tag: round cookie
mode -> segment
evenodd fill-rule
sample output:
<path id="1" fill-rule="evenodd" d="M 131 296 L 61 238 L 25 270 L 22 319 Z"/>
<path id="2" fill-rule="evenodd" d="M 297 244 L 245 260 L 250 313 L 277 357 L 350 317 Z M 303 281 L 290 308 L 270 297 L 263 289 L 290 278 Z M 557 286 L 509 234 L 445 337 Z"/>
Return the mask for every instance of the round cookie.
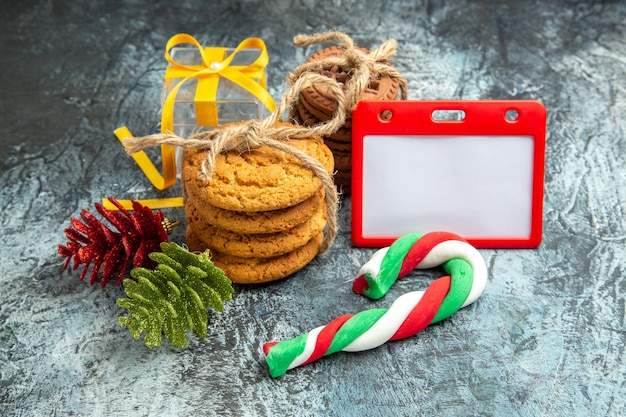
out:
<path id="1" fill-rule="evenodd" d="M 211 251 L 211 259 L 218 267 L 224 271 L 227 277 L 236 283 L 243 284 L 254 284 L 272 281 L 287 277 L 301 269 L 309 263 L 319 252 L 324 234 L 320 234 L 311 239 L 307 244 L 291 252 L 280 256 L 269 258 L 243 258 L 226 255 L 216 251 Z M 202 250 L 202 245 L 192 233 L 187 240 L 190 250 Z"/>
<path id="2" fill-rule="evenodd" d="M 311 86 L 300 92 L 299 96 L 298 105 L 303 109 L 302 112 L 306 114 L 307 113 L 311 115 L 313 120 L 318 120 L 318 123 L 323 122 L 329 121 L 332 117 L 336 108 L 336 104 L 332 107 L 329 103 L 327 108 L 319 109 L 316 107 L 317 103 L 309 101 L 309 95 L 315 94 L 316 96 L 315 89 Z M 305 94 L 305 91 L 311 89 L 310 94 Z"/>
<path id="3" fill-rule="evenodd" d="M 351 118 L 348 118 L 342 127 L 341 127 L 335 132 L 323 138 L 325 144 L 333 151 L 337 148 L 344 148 L 341 150 L 350 151 L 351 149 L 352 132 L 351 127 Z M 306 126 L 315 126 L 323 122 L 314 116 L 299 102 L 296 107 L 295 121 L 300 124 Z M 335 142 L 341 142 L 338 144 Z"/>
<path id="4" fill-rule="evenodd" d="M 321 123 L 321 120 L 316 117 L 309 111 L 307 109 L 304 105 L 300 99 L 295 105 L 296 111 L 294 115 L 296 120 L 298 124 L 303 125 L 309 127 L 317 125 Z"/>
<path id="5" fill-rule="evenodd" d="M 207 204 L 228 210 L 250 212 L 276 210 L 293 206 L 311 197 L 322 188 L 321 180 L 297 158 L 269 146 L 263 146 L 257 149 L 241 153 L 231 151 L 216 156 L 212 179 L 205 181 L 198 178 L 201 165 L 206 157 L 206 150 L 190 150 L 185 152 L 183 160 L 182 175 L 186 195 L 191 199 L 195 198 Z M 308 139 L 286 139 L 286 143 L 319 160 L 329 173 L 333 172 L 334 163 L 332 153 L 319 136 Z"/>
<path id="6" fill-rule="evenodd" d="M 315 195 L 295 206 L 277 210 L 258 212 L 246 212 L 225 210 L 205 203 L 197 199 L 187 199 L 186 204 L 187 219 L 191 216 L 191 207 L 195 208 L 195 214 L 199 220 L 201 219 L 217 227 L 238 233 L 251 234 L 283 232 L 305 222 L 323 207 L 324 201 L 324 195 L 323 190 L 319 190 Z"/>
<path id="7" fill-rule="evenodd" d="M 351 171 L 352 163 L 352 157 L 351 153 L 343 152 L 335 152 L 335 160 L 336 162 L 335 167 L 336 171 L 340 172 L 344 171 L 349 172 Z"/>
<path id="8" fill-rule="evenodd" d="M 207 248 L 229 255 L 245 258 L 265 258 L 278 256 L 294 250 L 304 245 L 314 236 L 322 232 L 326 225 L 326 209 L 319 211 L 307 221 L 289 230 L 284 232 L 257 234 L 240 234 L 216 227 L 197 218 L 194 212 L 188 220 L 187 234 L 194 233 L 199 241 Z"/>
<path id="9" fill-rule="evenodd" d="M 323 113 L 319 113 L 314 108 L 313 111 L 319 114 L 321 118 L 316 117 L 309 109 L 310 105 L 301 99 L 296 103 L 295 107 L 296 111 L 294 116 L 297 122 L 302 125 L 309 126 L 314 126 L 327 121 L 331 119 L 329 116 Z M 350 137 L 346 140 L 351 140 L 351 125 L 352 121 L 350 116 L 347 116 L 343 126 L 339 129 L 344 131 L 344 137 L 346 133 Z"/>
<path id="10" fill-rule="evenodd" d="M 320 120 L 309 111 L 303 101 L 300 99 L 296 105 L 296 110 L 295 119 L 297 123 L 306 126 L 314 126 L 330 119 L 327 115 L 323 115 L 324 121 Z M 335 132 L 326 137 L 323 138 L 326 144 L 326 139 L 330 138 L 330 139 L 343 142 L 351 142 L 352 137 L 351 122 L 351 118 L 348 117 L 342 127 L 341 127 Z"/>
<path id="11" fill-rule="evenodd" d="M 337 171 L 333 178 L 337 188 L 341 193 L 345 195 L 351 193 L 351 171 Z"/>
<path id="12" fill-rule="evenodd" d="M 352 149 L 352 143 L 344 141 L 338 141 L 333 139 L 329 137 L 325 137 L 324 140 L 325 143 L 333 153 L 334 156 L 338 152 L 351 153 Z"/>
<path id="13" fill-rule="evenodd" d="M 351 144 L 352 136 L 352 132 L 351 128 L 346 128 L 344 124 L 344 127 L 339 128 L 337 131 L 329 135 L 328 138 L 324 138 L 326 141 L 326 139 L 330 139 L 341 142 L 350 142 Z"/>
<path id="14" fill-rule="evenodd" d="M 310 112 L 321 120 L 324 120 L 323 114 L 328 118 L 332 116 L 336 110 L 337 101 L 334 94 L 326 84 L 315 84 L 303 90 L 300 96 L 304 104 Z M 396 99 L 399 89 L 399 80 L 387 76 L 382 76 L 378 79 L 371 80 L 369 84 L 360 94 L 359 100 L 392 100 Z M 342 68 L 338 66 L 323 68 L 317 72 L 334 79 L 340 83 L 344 84 L 350 79 L 349 68 Z M 321 50 L 312 55 L 306 62 L 311 62 L 329 57 L 338 56 L 342 55 L 346 49 L 342 46 L 332 46 Z M 357 48 L 368 55 L 369 51 L 363 48 Z"/>
<path id="15" fill-rule="evenodd" d="M 335 182 L 342 184 L 350 184 L 351 180 L 351 171 L 337 171 L 334 175 L 333 179 L 334 178 Z"/>

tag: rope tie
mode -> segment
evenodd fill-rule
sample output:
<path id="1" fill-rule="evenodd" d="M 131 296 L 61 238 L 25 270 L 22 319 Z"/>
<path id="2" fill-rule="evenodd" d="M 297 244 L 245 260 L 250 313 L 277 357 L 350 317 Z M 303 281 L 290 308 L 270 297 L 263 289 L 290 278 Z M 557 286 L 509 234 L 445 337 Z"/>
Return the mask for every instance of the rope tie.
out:
<path id="1" fill-rule="evenodd" d="M 347 102 L 347 109 L 350 113 L 358 102 L 361 94 L 367 87 L 373 79 L 378 79 L 384 75 L 398 80 L 402 100 L 407 100 L 407 82 L 401 73 L 387 62 L 397 51 L 397 42 L 393 39 L 388 40 L 368 54 L 356 46 L 351 38 L 341 32 L 330 32 L 313 35 L 299 35 L 294 38 L 294 45 L 298 47 L 304 47 L 314 44 L 334 41 L 344 45 L 344 54 L 329 57 L 305 63 L 294 70 L 288 77 L 288 82 L 294 83 L 306 73 L 319 72 L 336 66 L 344 69 L 351 76 L 344 86 Z"/>

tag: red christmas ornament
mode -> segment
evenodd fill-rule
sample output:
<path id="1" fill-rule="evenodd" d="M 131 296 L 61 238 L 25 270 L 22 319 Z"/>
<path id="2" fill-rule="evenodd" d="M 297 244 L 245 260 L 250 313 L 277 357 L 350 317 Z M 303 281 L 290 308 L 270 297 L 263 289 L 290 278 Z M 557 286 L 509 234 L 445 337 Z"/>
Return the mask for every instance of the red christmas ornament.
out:
<path id="1" fill-rule="evenodd" d="M 132 259 L 132 267 L 149 266 L 153 262 L 147 257 L 150 252 L 160 251 L 160 243 L 168 241 L 167 234 L 171 232 L 171 228 L 177 224 L 165 219 L 162 212 L 154 212 L 147 207 L 133 200 L 133 213 L 129 212 L 115 198 L 109 197 L 108 200 L 117 207 L 119 211 L 109 210 L 99 203 L 94 203 L 96 210 L 118 231 L 113 231 L 99 220 L 87 210 L 83 209 L 80 214 L 82 221 L 76 218 L 71 218 L 71 227 L 65 229 L 65 234 L 69 240 L 66 245 L 58 244 L 58 251 L 60 255 L 66 258 L 62 269 L 67 268 L 72 258 L 74 259 L 73 269 L 76 270 L 81 264 L 85 265 L 80 276 L 80 281 L 84 278 L 93 261 L 92 271 L 90 277 L 90 285 L 94 284 L 102 267 L 101 285 L 103 289 L 110 280 L 114 279 L 117 287 L 122 281 Z"/>

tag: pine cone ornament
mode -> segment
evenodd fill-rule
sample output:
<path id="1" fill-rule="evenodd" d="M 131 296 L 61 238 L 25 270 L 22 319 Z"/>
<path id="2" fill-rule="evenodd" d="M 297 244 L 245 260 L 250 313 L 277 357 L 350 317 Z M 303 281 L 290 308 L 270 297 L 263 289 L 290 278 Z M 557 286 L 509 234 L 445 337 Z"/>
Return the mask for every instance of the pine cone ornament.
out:
<path id="1" fill-rule="evenodd" d="M 155 212 L 136 201 L 132 201 L 133 213 L 129 212 L 115 198 L 109 197 L 109 201 L 117 207 L 119 211 L 109 210 L 99 203 L 95 203 L 95 207 L 98 213 L 112 225 L 117 231 L 112 230 L 99 220 L 87 210 L 83 209 L 80 214 L 82 221 L 76 218 L 71 218 L 71 227 L 65 229 L 65 234 L 69 240 L 66 245 L 58 245 L 58 253 L 66 258 L 62 269 L 67 268 L 73 257 L 73 270 L 84 264 L 79 280 L 83 280 L 92 265 L 92 269 L 89 281 L 92 286 L 95 282 L 102 268 L 102 274 L 100 284 L 104 288 L 109 281 L 114 280 L 117 287 L 122 281 L 130 263 L 136 268 L 147 264 L 153 265 L 148 257 L 149 253 L 159 250 L 159 244 L 168 241 L 166 227 L 171 227 L 167 220 L 161 212 Z"/>
<path id="2" fill-rule="evenodd" d="M 136 268 L 131 271 L 131 279 L 123 279 L 124 290 L 128 298 L 119 298 L 116 303 L 120 307 L 127 309 L 131 315 L 118 317 L 119 324 L 128 328 L 132 336 L 137 340 L 145 330 L 144 343 L 150 348 L 161 346 L 163 333 L 171 345 L 182 349 L 187 343 L 186 330 L 192 330 L 202 338 L 206 337 L 208 321 L 207 308 L 212 307 L 218 311 L 223 311 L 223 302 L 231 300 L 233 289 L 231 281 L 225 276 L 224 272 L 212 263 L 208 251 L 196 255 L 174 243 L 161 243 L 160 247 L 162 251 L 149 254 L 150 258 L 158 264 L 154 270 L 145 268 Z"/>

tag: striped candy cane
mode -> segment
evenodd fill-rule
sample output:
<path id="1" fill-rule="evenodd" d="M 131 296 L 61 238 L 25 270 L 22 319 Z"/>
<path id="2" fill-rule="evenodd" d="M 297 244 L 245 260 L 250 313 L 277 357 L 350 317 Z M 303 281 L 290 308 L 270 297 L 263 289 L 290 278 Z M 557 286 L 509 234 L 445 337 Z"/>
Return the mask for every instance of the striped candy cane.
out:
<path id="1" fill-rule="evenodd" d="M 433 232 L 424 235 L 412 234 L 402 236 L 389 247 L 377 251 L 361 269 L 353 284 L 354 291 L 376 300 L 384 296 L 395 281 L 405 276 L 414 269 L 426 269 L 441 265 L 449 275 L 436 280 L 423 291 L 409 292 L 396 299 L 389 309 L 372 309 L 340 316 L 325 326 L 321 326 L 290 340 L 266 343 L 263 348 L 271 375 L 276 378 L 288 370 L 309 363 L 322 357 L 340 351 L 356 352 L 371 349 L 390 341 L 405 338 L 416 334 L 431 324 L 443 320 L 476 300 L 483 293 L 487 278 L 487 269 L 483 259 L 476 249 L 459 236 L 445 232 Z"/>

